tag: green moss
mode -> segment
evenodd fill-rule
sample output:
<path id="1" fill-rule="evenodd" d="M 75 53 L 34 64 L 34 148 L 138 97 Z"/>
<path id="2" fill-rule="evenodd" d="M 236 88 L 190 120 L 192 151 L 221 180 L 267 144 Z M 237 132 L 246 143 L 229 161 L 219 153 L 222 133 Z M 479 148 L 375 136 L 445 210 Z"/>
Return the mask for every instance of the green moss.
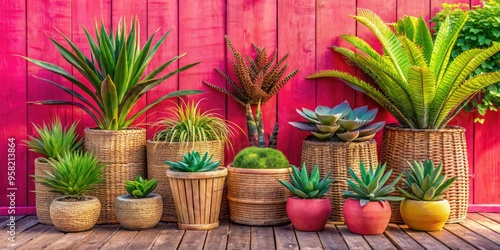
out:
<path id="1" fill-rule="evenodd" d="M 290 166 L 288 161 L 281 151 L 275 149 L 269 148 L 248 147 L 240 151 L 236 156 L 233 163 L 234 167 L 244 168 L 261 169 L 272 169 L 287 168 Z"/>

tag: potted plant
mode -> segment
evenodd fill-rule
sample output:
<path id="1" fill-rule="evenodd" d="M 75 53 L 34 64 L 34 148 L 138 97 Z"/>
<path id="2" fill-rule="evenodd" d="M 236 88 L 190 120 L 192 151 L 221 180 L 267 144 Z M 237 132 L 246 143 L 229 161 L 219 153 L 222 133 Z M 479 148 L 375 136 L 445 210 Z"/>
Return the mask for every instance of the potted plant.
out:
<path id="1" fill-rule="evenodd" d="M 182 104 L 170 109 L 171 116 L 162 119 L 157 123 L 162 126 L 162 129 L 156 133 L 152 139 L 147 141 L 147 168 L 148 178 L 154 178 L 159 180 L 157 191 L 163 198 L 163 210 L 162 221 L 171 222 L 175 222 L 177 219 L 174 208 L 174 203 L 167 176 L 165 174 L 168 168 L 164 161 L 182 161 L 183 155 L 191 151 L 206 152 L 213 156 L 213 160 L 220 162 L 223 167 L 224 159 L 224 150 L 226 145 L 232 146 L 230 143 L 229 138 L 234 136 L 235 131 L 240 128 L 235 124 L 222 118 L 216 113 L 210 110 L 203 112 L 199 106 L 201 100 L 195 103 L 194 101 L 187 103 L 182 100 Z M 229 207 L 227 199 L 223 197 L 221 212 L 221 218 L 225 219 L 229 219 Z"/>
<path id="2" fill-rule="evenodd" d="M 250 225 L 277 225 L 289 222 L 286 212 L 286 208 L 287 198 L 292 195 L 278 183 L 275 179 L 289 180 L 289 162 L 281 151 L 271 148 L 248 147 L 242 150 L 236 155 L 232 164 L 227 167 L 228 173 L 228 196 L 231 221 L 241 224 Z"/>
<path id="3" fill-rule="evenodd" d="M 54 173 L 46 172 L 47 176 L 34 176 L 40 183 L 50 188 L 52 192 L 58 193 L 63 196 L 58 197 L 53 200 L 50 206 L 50 218 L 55 227 L 59 230 L 65 232 L 77 232 L 89 230 L 95 225 L 98 219 L 101 207 L 99 200 L 95 197 L 85 195 L 99 183 L 103 181 L 103 172 L 104 164 L 100 164 L 97 158 L 88 152 L 77 151 L 72 153 L 66 153 L 62 156 L 58 156 L 57 159 L 48 159 L 49 164 L 53 167 Z"/>
<path id="4" fill-rule="evenodd" d="M 304 131 L 309 131 L 313 134 L 303 141 L 301 161 L 307 164 L 315 164 L 319 166 L 321 176 L 325 176 L 328 172 L 332 172 L 335 177 L 342 178 L 348 177 L 347 167 L 358 169 L 361 161 L 369 165 L 377 164 L 377 143 L 372 139 L 379 130 L 383 128 L 385 122 L 369 123 L 373 121 L 377 113 L 378 109 L 374 109 L 368 110 L 368 106 L 364 106 L 352 109 L 347 101 L 345 101 L 331 108 L 324 106 L 319 106 L 312 110 L 305 108 L 297 111 L 307 122 L 288 122 L 293 126 Z M 342 210 L 344 199 L 342 199 L 342 190 L 347 190 L 347 184 L 344 182 L 335 182 L 332 189 L 324 195 L 330 199 L 333 210 L 329 218 L 334 221 L 344 221 Z"/>
<path id="5" fill-rule="evenodd" d="M 127 180 L 125 183 L 125 188 L 128 194 L 117 197 L 115 205 L 116 207 L 117 218 L 121 226 L 130 230 L 140 230 L 154 228 L 158 223 L 162 215 L 163 204 L 161 195 L 152 193 L 158 184 L 158 180 L 154 179 L 148 180 L 139 175 L 135 180 Z"/>
<path id="6" fill-rule="evenodd" d="M 133 127 L 133 123 L 147 111 L 165 99 L 191 94 L 200 93 L 194 90 L 182 90 L 169 93 L 155 100 L 151 100 L 148 105 L 139 109 L 135 107 L 139 99 L 156 86 L 160 84 L 170 77 L 194 66 L 199 63 L 189 64 L 165 74 L 165 69 L 184 55 L 177 56 L 161 65 L 155 68 L 150 68 L 145 75 L 146 69 L 169 32 L 161 36 L 157 42 L 153 43 L 155 33 L 150 36 L 144 46 L 140 45 L 140 35 L 137 19 L 134 19 L 129 32 L 124 22 L 120 21 L 115 33 L 107 31 L 103 22 L 100 27 L 96 24 L 96 40 L 83 26 L 91 52 L 90 59 L 67 37 L 61 33 L 69 46 L 64 46 L 55 40 L 50 38 L 65 60 L 84 77 L 88 84 L 80 80 L 79 77 L 54 64 L 30 58 L 25 59 L 64 78 L 73 84 L 74 89 L 69 88 L 48 79 L 42 79 L 73 96 L 74 101 L 54 100 L 47 100 L 32 102 L 36 104 L 67 104 L 81 107 L 95 122 L 98 128 L 85 128 L 85 150 L 91 152 L 105 164 L 105 180 L 94 194 L 102 201 L 102 209 L 99 223 L 117 223 L 114 208 L 115 197 L 124 194 L 121 187 L 126 180 L 134 178 L 138 175 L 144 175 L 146 166 L 146 129 Z"/>
<path id="7" fill-rule="evenodd" d="M 302 231 L 319 231 L 324 229 L 330 215 L 332 208 L 328 197 L 323 197 L 330 188 L 332 183 L 334 182 L 334 179 L 329 179 L 331 172 L 321 179 L 317 165 L 314 166 L 310 174 L 307 171 L 306 164 L 303 163 L 300 172 L 296 166 L 292 166 L 292 172 L 289 173 L 290 181 L 282 180 L 278 179 L 279 182 L 296 195 L 295 196 L 289 197 L 286 206 L 286 212 L 295 229 Z"/>
<path id="8" fill-rule="evenodd" d="M 37 176 L 41 176 L 48 177 L 47 172 L 52 174 L 55 172 L 47 159 L 55 159 L 68 153 L 75 152 L 80 149 L 83 143 L 82 138 L 75 132 L 77 123 L 73 123 L 69 126 L 63 127 L 59 118 L 55 118 L 49 125 L 43 123 L 43 126 L 33 125 L 38 135 L 34 136 L 28 135 L 28 140 L 24 141 L 31 151 L 44 155 L 35 159 L 35 167 L 34 174 Z M 56 193 L 50 192 L 50 188 L 38 182 L 35 182 L 35 195 L 36 211 L 37 217 L 40 223 L 45 224 L 52 225 L 50 218 L 50 206 L 53 200 L 60 195 Z"/>
<path id="9" fill-rule="evenodd" d="M 364 93 L 390 112 L 401 124 L 385 126 L 380 160 L 384 162 L 398 174 L 404 172 L 407 160 L 420 160 L 429 159 L 435 162 L 443 162 L 443 173 L 456 173 L 457 181 L 465 185 L 454 185 L 452 193 L 457 196 L 450 202 L 452 212 L 448 222 L 459 222 L 466 218 L 469 187 L 468 162 L 464 128 L 447 125 L 478 91 L 491 84 L 500 82 L 500 72 L 493 72 L 469 77 L 483 62 L 500 51 L 500 43 L 494 43 L 489 48 L 466 50 L 451 61 L 451 52 L 461 30 L 468 18 L 468 13 L 456 16 L 452 24 L 448 16 L 442 23 L 434 41 L 427 23 L 423 18 L 408 17 L 398 20 L 393 29 L 374 13 L 365 9 L 358 9 L 358 15 L 353 17 L 373 32 L 382 45 L 384 54 L 379 53 L 360 37 L 346 35 L 342 36 L 345 40 L 355 46 L 356 50 L 339 47 L 333 49 L 346 57 L 370 76 L 376 87 L 351 74 L 335 70 L 323 70 L 311 75 L 309 79 L 321 77 L 335 77 L 341 79 L 354 88 Z M 399 212 L 399 203 L 393 203 L 393 217 L 391 221 L 402 222 Z"/>
<path id="10" fill-rule="evenodd" d="M 391 208 L 388 201 L 402 201 L 402 197 L 389 196 L 388 194 L 395 191 L 394 185 L 400 180 L 402 174 L 399 174 L 390 184 L 385 185 L 392 173 L 392 169 L 386 172 L 386 164 L 378 164 L 374 170 L 372 165 L 369 169 L 366 169 L 364 163 L 360 162 L 360 173 L 359 177 L 351 168 L 348 169 L 351 179 L 346 178 L 349 190 L 343 190 L 343 197 L 346 198 L 343 208 L 345 222 L 349 230 L 353 233 L 365 235 L 382 234 L 385 230 L 391 218 Z"/>
<path id="11" fill-rule="evenodd" d="M 227 169 L 223 167 L 219 167 L 219 161 L 212 161 L 213 155 L 209 157 L 207 152 L 201 157 L 199 152 L 193 151 L 184 155 L 184 160 L 177 162 L 168 161 L 165 163 L 171 166 L 167 171 L 167 175 L 172 192 L 179 228 L 185 230 L 207 230 L 217 228 L 219 224 L 219 217 L 225 179 L 227 175 Z"/>
<path id="12" fill-rule="evenodd" d="M 399 189 L 407 198 L 401 202 L 400 209 L 401 216 L 410 229 L 422 231 L 437 231 L 442 229 L 450 214 L 450 207 L 449 203 L 445 198 L 445 193 L 455 181 L 456 177 L 446 179 L 446 175 L 441 175 L 442 167 L 441 163 L 435 168 L 431 160 L 426 160 L 424 163 L 415 161 L 412 165 L 408 162 L 410 169 L 404 172 L 406 178 L 402 181 L 407 185 L 408 191 L 399 187 Z"/>

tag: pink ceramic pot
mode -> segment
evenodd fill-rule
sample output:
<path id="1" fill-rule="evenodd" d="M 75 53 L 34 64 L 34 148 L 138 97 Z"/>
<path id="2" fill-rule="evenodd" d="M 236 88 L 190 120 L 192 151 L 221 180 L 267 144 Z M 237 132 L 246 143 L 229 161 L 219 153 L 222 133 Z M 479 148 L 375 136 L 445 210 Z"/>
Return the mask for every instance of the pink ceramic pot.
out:
<path id="1" fill-rule="evenodd" d="M 297 197 L 289 197 L 287 201 L 286 207 L 286 211 L 288 216 L 292 223 L 295 229 L 302 231 L 318 231 L 323 230 L 328 220 L 331 210 L 331 206 L 330 202 L 328 198 L 312 199 L 305 199 Z"/>
<path id="2" fill-rule="evenodd" d="M 385 230 L 390 220 L 391 216 L 391 208 L 389 202 L 385 201 L 384 203 L 378 202 L 370 202 L 363 207 L 361 207 L 359 200 L 348 199 L 344 202 L 343 211 L 346 225 L 351 232 L 358 234 L 367 235 L 382 234 Z"/>

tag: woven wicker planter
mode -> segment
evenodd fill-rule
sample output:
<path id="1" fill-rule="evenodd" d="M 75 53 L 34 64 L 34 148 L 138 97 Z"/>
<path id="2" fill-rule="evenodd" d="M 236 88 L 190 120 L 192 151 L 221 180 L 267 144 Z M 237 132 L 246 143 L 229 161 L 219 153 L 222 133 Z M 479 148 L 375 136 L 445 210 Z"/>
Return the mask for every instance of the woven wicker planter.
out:
<path id="1" fill-rule="evenodd" d="M 329 220 L 334 221 L 344 221 L 343 210 L 344 199 L 342 197 L 342 190 L 348 190 L 347 184 L 344 180 L 349 177 L 347 169 L 350 167 L 359 175 L 359 171 L 360 161 L 363 161 L 366 167 L 378 165 L 377 156 L 377 146 L 375 140 L 363 142 L 353 142 L 349 143 L 341 142 L 323 142 L 308 140 L 304 140 L 303 144 L 301 161 L 306 163 L 308 167 L 318 165 L 321 177 L 325 176 L 328 172 L 332 172 L 332 177 L 335 177 L 337 181 L 334 182 L 330 190 L 324 195 L 330 199 L 332 210 Z"/>
<path id="2" fill-rule="evenodd" d="M 49 225 L 53 225 L 50 218 L 50 205 L 54 199 L 60 196 L 58 193 L 50 192 L 51 188 L 44 185 L 35 181 L 36 203 L 36 211 L 37 217 L 40 223 Z M 41 176 L 48 177 L 47 172 L 53 173 L 54 171 L 52 166 L 47 162 L 43 162 L 41 157 L 35 159 L 35 176 Z"/>
<path id="3" fill-rule="evenodd" d="M 161 221 L 166 222 L 177 222 L 177 218 L 172 194 L 167 176 L 165 174 L 169 167 L 165 162 L 168 161 L 179 161 L 183 160 L 183 154 L 190 152 L 191 150 L 195 150 L 201 153 L 208 152 L 213 155 L 212 161 L 220 161 L 219 166 L 224 166 L 224 145 L 216 141 L 207 141 L 191 143 L 165 142 L 147 140 L 147 171 L 148 179 L 158 179 L 158 185 L 155 191 L 163 197 L 163 213 Z M 227 199 L 227 181 L 225 185 L 221 207 L 220 216 L 220 220 L 229 220 L 229 205 Z"/>
<path id="4" fill-rule="evenodd" d="M 384 129 L 381 157 L 381 162 L 387 162 L 388 169 L 392 168 L 393 172 L 391 180 L 409 167 L 406 161 L 423 161 L 430 158 L 435 164 L 439 163 L 443 164 L 443 173 L 449 177 L 453 176 L 457 177 L 454 183 L 446 193 L 445 198 L 450 202 L 450 215 L 447 223 L 463 221 L 466 216 L 468 203 L 469 189 L 469 181 L 467 151 L 465 133 L 465 129 L 460 127 L 450 126 L 445 129 L 433 130 L 407 129 L 391 125 L 387 125 Z M 391 202 L 392 212 L 391 222 L 398 223 L 403 223 L 399 210 L 400 206 L 400 202 Z M 397 195 L 402 195 L 398 190 Z"/>
<path id="5" fill-rule="evenodd" d="M 91 229 L 97 222 L 99 215 L 101 206 L 99 201 L 96 197 L 88 196 L 84 196 L 89 199 L 82 201 L 66 200 L 65 196 L 58 197 L 51 203 L 50 208 L 51 220 L 57 229 L 64 232 L 79 232 Z"/>
<path id="6" fill-rule="evenodd" d="M 168 170 L 167 175 L 169 179 L 169 184 L 171 188 L 174 201 L 176 214 L 178 219 L 178 225 L 180 229 L 187 230 L 208 230 L 218 227 L 219 223 L 219 217 L 225 179 L 227 175 L 227 169 L 220 167 L 216 170 L 207 172 L 180 172 Z"/>
<path id="7" fill-rule="evenodd" d="M 138 128 L 114 131 L 91 129 L 87 128 L 85 131 L 85 150 L 91 152 L 97 157 L 101 163 L 105 163 L 105 169 L 104 182 L 98 184 L 90 194 L 98 198 L 102 205 L 99 219 L 97 224 L 106 224 L 119 223 L 116 217 L 115 206 L 116 197 L 127 194 L 124 186 L 126 180 L 135 179 L 137 175 L 145 176 L 146 162 L 146 152 L 145 148 L 146 140 L 146 130 Z"/>
<path id="8" fill-rule="evenodd" d="M 116 198 L 116 203 L 115 203 L 117 218 L 121 226 L 130 230 L 140 230 L 154 228 L 158 223 L 162 215 L 163 205 L 162 198 L 160 194 L 151 193 L 147 197 L 141 198 L 136 198 L 130 195 L 123 195 Z"/>
<path id="9" fill-rule="evenodd" d="M 251 169 L 239 168 L 228 166 L 228 197 L 230 209 L 230 215 L 231 221 L 241 224 L 262 226 L 267 225 L 277 225 L 290 222 L 286 212 L 286 205 L 288 197 L 292 196 L 291 192 L 280 184 L 276 179 L 289 180 L 289 168 L 279 169 Z"/>

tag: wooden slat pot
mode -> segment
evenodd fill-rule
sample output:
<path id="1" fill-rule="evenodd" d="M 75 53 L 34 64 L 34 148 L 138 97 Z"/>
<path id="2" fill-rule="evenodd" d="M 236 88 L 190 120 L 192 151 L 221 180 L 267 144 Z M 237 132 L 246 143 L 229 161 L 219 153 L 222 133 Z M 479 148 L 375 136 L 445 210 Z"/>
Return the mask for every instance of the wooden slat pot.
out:
<path id="1" fill-rule="evenodd" d="M 387 169 L 393 168 L 393 172 L 392 177 L 388 180 L 390 181 L 409 167 L 406 161 L 423 161 L 428 158 L 435 164 L 442 163 L 442 173 L 449 177 L 456 176 L 457 178 L 445 195 L 450 204 L 450 215 L 447 222 L 462 222 L 466 217 L 467 213 L 469 190 L 469 170 L 465 132 L 465 128 L 454 126 L 449 126 L 444 129 L 437 130 L 425 129 L 409 129 L 394 125 L 387 125 L 384 129 L 384 134 L 382 143 L 381 158 L 381 162 L 387 162 Z M 391 202 L 392 212 L 391 222 L 398 223 L 403 223 L 399 210 L 400 206 L 400 202 Z M 398 190 L 395 195 L 403 195 Z"/>
<path id="2" fill-rule="evenodd" d="M 223 193 L 224 182 L 227 175 L 227 169 L 220 167 L 216 170 L 207 172 L 179 172 L 168 169 L 167 174 L 172 192 L 179 228 L 185 230 L 208 230 L 218 227 L 219 223 L 219 219 L 220 209 Z"/>
<path id="3" fill-rule="evenodd" d="M 378 164 L 377 157 L 377 143 L 373 140 L 362 142 L 324 142 L 309 140 L 303 140 L 302 155 L 301 161 L 306 163 L 306 166 L 311 168 L 315 165 L 318 165 L 321 177 L 325 176 L 327 173 L 332 172 L 332 177 L 337 179 L 332 185 L 331 189 L 324 195 L 330 199 L 332 210 L 329 220 L 334 221 L 344 221 L 343 208 L 344 200 L 342 197 L 342 190 L 349 190 L 345 178 L 350 177 L 347 170 L 350 166 L 359 176 L 360 172 L 359 168 L 361 160 L 368 169 L 370 165 L 375 166 Z"/>
<path id="4" fill-rule="evenodd" d="M 174 201 L 167 176 L 165 174 L 169 167 L 165 162 L 170 161 L 174 162 L 183 160 L 183 155 L 193 150 L 197 151 L 201 153 L 208 152 L 213 155 L 212 161 L 220 161 L 219 166 L 224 166 L 224 145 L 216 141 L 204 141 L 192 143 L 187 143 L 155 141 L 148 140 L 146 145 L 147 151 L 147 173 L 148 179 L 158 179 L 158 185 L 155 192 L 161 195 L 163 199 L 163 212 L 161 221 L 166 222 L 177 222 L 177 217 L 175 211 Z M 229 220 L 229 205 L 227 199 L 227 181 L 225 185 L 221 207 L 220 216 L 220 220 Z"/>
<path id="5" fill-rule="evenodd" d="M 51 188 L 44 185 L 35 180 L 35 189 L 36 211 L 37 217 L 40 223 L 49 225 L 53 225 L 50 218 L 50 205 L 54 199 L 60 196 L 58 193 L 50 192 Z M 47 162 L 44 162 L 44 157 L 40 157 L 35 159 L 35 176 L 41 176 L 48 177 L 47 172 L 54 173 L 53 167 Z"/>
<path id="6" fill-rule="evenodd" d="M 277 225 L 290 222 L 286 212 L 286 204 L 288 197 L 292 196 L 291 192 L 280 184 L 276 179 L 290 180 L 289 175 L 290 168 L 276 169 L 250 169 L 233 167 L 231 165 L 227 167 L 228 171 L 228 196 L 231 221 L 241 224 L 262 226 L 267 225 Z"/>

